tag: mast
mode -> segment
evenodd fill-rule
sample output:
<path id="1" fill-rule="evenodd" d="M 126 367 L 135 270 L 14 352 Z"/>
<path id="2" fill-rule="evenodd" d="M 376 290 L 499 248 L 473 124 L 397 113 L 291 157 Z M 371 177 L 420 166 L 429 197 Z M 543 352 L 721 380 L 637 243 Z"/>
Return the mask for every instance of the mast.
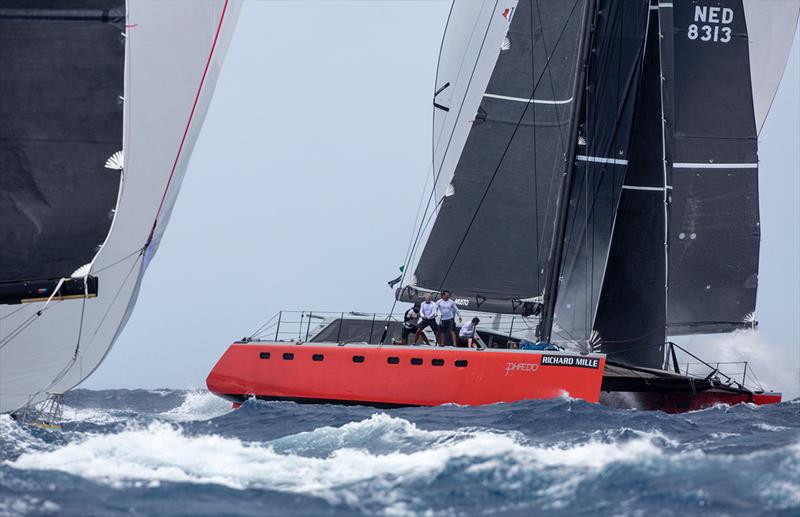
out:
<path id="1" fill-rule="evenodd" d="M 591 44 L 591 33 L 596 0 L 587 0 L 584 6 L 583 21 L 583 27 L 580 43 L 581 55 L 576 67 L 576 79 L 573 92 L 573 106 L 569 134 L 568 153 L 557 200 L 558 211 L 554 227 L 554 233 L 551 245 L 548 275 L 544 295 L 544 303 L 539 340 L 549 342 L 551 337 L 559 280 L 561 273 L 562 259 L 569 207 L 569 194 L 571 187 L 578 140 L 580 108 L 582 104 L 586 81 L 586 72 Z"/>

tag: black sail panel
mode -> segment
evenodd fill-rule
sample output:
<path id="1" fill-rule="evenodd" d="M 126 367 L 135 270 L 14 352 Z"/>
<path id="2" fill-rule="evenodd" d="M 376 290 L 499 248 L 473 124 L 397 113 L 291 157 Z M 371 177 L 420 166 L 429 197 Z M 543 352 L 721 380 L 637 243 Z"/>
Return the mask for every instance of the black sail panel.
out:
<path id="1" fill-rule="evenodd" d="M 650 13 L 643 67 L 629 157 L 628 168 L 617 213 L 612 242 L 595 322 L 601 349 L 610 359 L 652 368 L 659 368 L 663 366 L 666 318 L 666 304 L 665 205 L 664 200 L 665 182 L 662 144 L 661 77 L 659 50 L 659 14 L 654 8 Z"/>
<path id="2" fill-rule="evenodd" d="M 513 13 L 506 41 L 497 62 L 454 175 L 450 192 L 443 198 L 438 215 L 417 265 L 413 285 L 430 290 L 448 289 L 471 303 L 468 308 L 496 312 L 515 312 L 523 310 L 519 300 L 539 296 L 544 286 L 544 273 L 555 217 L 554 201 L 568 146 L 567 133 L 573 108 L 571 99 L 583 11 L 583 0 L 520 1 Z M 400 297 L 412 297 L 409 289 Z"/>
<path id="3" fill-rule="evenodd" d="M 605 269 L 616 214 L 628 162 L 633 119 L 641 73 L 641 65 L 648 23 L 649 0 L 631 0 L 621 1 L 603 0 L 598 2 L 591 56 L 587 76 L 587 89 L 582 109 L 575 175 L 569 198 L 570 207 L 567 225 L 561 283 L 558 294 L 555 321 L 557 327 L 555 340 L 586 342 L 590 337 Z"/>
<path id="4" fill-rule="evenodd" d="M 757 137 L 751 87 L 747 28 L 741 0 L 719 0 L 714 2 L 675 2 L 672 17 L 674 56 L 672 62 L 674 78 L 669 83 L 674 111 L 667 118 L 673 118 L 672 199 L 669 227 L 668 333 L 673 335 L 731 331 L 751 324 L 755 308 L 760 235 L 758 198 Z"/>
<path id="5" fill-rule="evenodd" d="M 0 6 L 0 140 L 0 280 L 4 287 L 0 291 L 21 295 L 38 281 L 67 277 L 92 260 L 109 231 L 120 183 L 120 170 L 115 162 L 106 168 L 107 160 L 122 149 L 125 2 L 121 0 L 91 0 L 48 2 L 10 0 Z"/>

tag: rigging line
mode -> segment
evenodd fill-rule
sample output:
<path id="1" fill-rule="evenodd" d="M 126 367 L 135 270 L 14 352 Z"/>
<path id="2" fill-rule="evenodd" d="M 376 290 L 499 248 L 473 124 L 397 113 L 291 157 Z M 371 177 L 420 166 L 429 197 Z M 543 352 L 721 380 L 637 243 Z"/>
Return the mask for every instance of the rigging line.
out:
<path id="1" fill-rule="evenodd" d="M 38 317 L 42 315 L 45 310 L 47 310 L 50 303 L 60 290 L 66 278 L 60 278 L 53 292 L 41 308 L 27 318 L 15 329 L 7 336 L 0 341 L 0 350 L 10 343 L 11 341 L 35 321 Z"/>
<path id="2" fill-rule="evenodd" d="M 86 297 L 82 301 L 81 316 L 80 314 L 78 333 L 76 346 L 70 361 L 67 364 L 43 390 L 42 390 L 35 394 L 37 395 L 43 391 L 49 393 L 48 390 L 64 378 L 74 364 L 78 362 L 80 345 L 80 342 L 82 335 L 86 303 Z"/>
<path id="3" fill-rule="evenodd" d="M 144 255 L 144 247 L 136 261 L 134 261 L 131 267 L 123 280 L 105 312 L 88 343 L 91 344 L 105 321 L 112 308 L 115 304 L 120 294 L 127 283 L 130 276 L 135 269 L 136 266 Z"/>
<path id="4" fill-rule="evenodd" d="M 546 42 L 544 38 L 544 30 L 542 33 L 542 42 L 545 53 L 548 57 L 543 74 L 547 72 L 552 96 L 556 98 L 555 86 L 553 79 L 552 70 L 549 64 L 552 54 L 548 52 Z M 558 133 L 561 146 L 562 149 L 566 149 L 561 121 L 558 109 L 554 108 L 557 125 L 560 128 Z M 554 53 L 566 27 L 572 19 L 573 15 L 580 0 L 576 0 L 567 18 L 567 22 L 562 29 L 562 33 L 557 40 L 553 48 L 553 53 Z M 540 7 L 540 3 L 538 0 L 534 0 L 541 25 L 542 17 Z M 572 79 L 577 81 L 577 77 Z"/>
<path id="5" fill-rule="evenodd" d="M 42 393 L 47 391 L 59 381 L 64 378 L 72 366 L 77 361 L 78 355 L 78 349 L 82 333 L 84 315 L 86 299 L 84 297 L 81 318 L 81 323 L 79 329 L 78 343 L 72 357 L 51 382 L 47 386 L 32 394 L 29 398 L 29 402 Z M 116 292 L 93 334 L 87 343 L 87 347 L 91 345 L 93 341 L 103 324 L 126 284 L 131 274 L 139 260 L 137 259 L 132 265 Z M 144 247 L 139 252 L 140 259 L 144 253 Z"/>
<path id="6" fill-rule="evenodd" d="M 15 314 L 27 308 L 33 307 L 31 306 L 33 305 L 24 304 L 7 314 L 3 316 L 0 316 L 0 321 L 14 315 Z"/>
<path id="7" fill-rule="evenodd" d="M 442 172 L 442 167 L 436 170 L 436 146 L 434 143 L 432 133 L 431 144 L 431 166 L 434 173 L 434 179 L 430 194 L 422 217 L 423 221 L 428 215 L 432 200 L 436 193 L 436 187 Z M 478 62 L 485 46 L 491 23 L 491 19 L 487 26 L 486 26 L 478 53 L 478 57 L 472 67 L 469 80 L 465 91 L 468 91 L 478 66 Z M 407 258 L 407 262 L 404 266 L 403 276 L 401 274 L 401 284 L 405 277 L 405 273 L 414 257 L 418 244 L 423 232 L 421 227 L 414 240 L 414 244 L 410 253 Z M 456 130 L 456 125 L 454 124 L 442 157 L 442 166 L 444 165 L 444 158 L 449 150 Z M 457 123 L 463 109 L 466 98 L 466 94 L 461 100 L 456 118 Z M 436 112 L 434 108 L 431 118 L 431 132 L 435 131 L 436 117 Z M 447 26 L 445 26 L 445 34 L 442 35 L 442 40 L 439 47 L 439 56 L 444 48 L 444 39 L 447 33 Z M 437 62 L 436 69 L 436 81 L 438 82 L 439 74 L 439 62 Z M 434 207 L 434 211 L 437 209 L 443 200 L 439 200 Z M 497 1 L 491 11 L 495 12 L 497 8 Z M 461 76 L 462 65 L 459 69 L 458 76 Z M 452 9 L 455 4 L 454 0 L 450 7 L 452 14 Z M 448 26 L 451 17 L 448 13 Z M 438 88 L 438 84 L 435 84 L 433 88 Z"/>
<path id="8" fill-rule="evenodd" d="M 133 252 L 106 266 L 95 271 L 94 270 L 94 274 L 96 275 L 117 265 L 138 254 L 141 254 L 146 248 L 142 247 Z"/>
<path id="9" fill-rule="evenodd" d="M 535 158 L 536 148 L 536 107 L 534 106 L 532 113 L 532 122 L 533 126 L 532 137 L 532 149 L 534 150 L 533 169 L 533 198 L 536 204 L 536 209 L 533 217 L 534 221 L 535 239 L 537 244 L 536 268 L 534 275 L 536 282 L 536 295 L 540 294 L 542 291 L 540 270 L 541 270 L 540 244 L 542 237 L 540 233 L 538 208 L 539 196 L 537 166 Z M 533 35 L 534 33 L 534 19 L 533 10 L 531 7 L 530 11 L 531 53 L 531 58 L 530 62 L 531 68 L 531 77 L 536 77 L 535 62 L 535 47 Z"/>
<path id="10" fill-rule="evenodd" d="M 590 196 L 588 179 L 593 167 L 587 162 L 584 166 L 584 213 L 583 230 L 579 232 L 575 230 L 579 223 L 578 218 L 574 218 L 570 227 L 568 242 L 568 247 L 581 246 L 578 236 L 582 234 L 585 245 L 591 250 L 592 260 L 586 265 L 587 275 L 592 280 L 586 286 L 586 312 L 587 322 L 593 319 L 593 290 L 588 287 L 593 286 L 596 273 L 594 257 L 595 253 L 595 246 L 588 244 L 590 237 L 589 227 L 597 224 L 596 220 L 589 217 L 595 212 L 601 192 L 602 179 L 595 184 L 594 193 Z M 609 156 L 616 155 L 616 147 L 619 140 L 623 113 L 622 108 L 628 95 L 636 80 L 636 74 L 626 75 L 627 79 L 622 79 L 622 60 L 618 59 L 616 63 L 617 67 L 616 106 L 616 114 L 613 131 L 609 144 L 612 149 L 599 150 L 588 148 L 595 141 L 594 136 L 598 133 L 597 122 L 589 123 L 589 100 L 587 96 L 586 105 L 586 123 L 585 130 L 587 139 L 586 154 L 590 156 L 594 155 Z M 615 40 L 617 44 L 616 53 L 619 53 L 622 36 L 622 23 L 617 23 L 615 28 L 616 34 Z M 579 256 L 572 257 L 570 266 L 565 268 L 565 271 L 573 271 Z M 596 77 L 602 77 L 604 69 L 597 73 Z M 600 171 L 605 174 L 605 166 L 599 166 Z M 613 168 L 615 178 L 618 169 Z M 619 18 L 624 18 L 624 13 L 620 13 Z M 608 162 L 615 163 L 613 159 L 607 159 Z M 624 11 L 624 4 L 619 7 Z M 591 73 L 591 66 L 587 74 Z M 619 204 L 618 198 L 615 207 Z M 596 161 L 591 159 L 583 161 Z"/>
<path id="11" fill-rule="evenodd" d="M 18 326 L 13 330 L 4 338 L 0 342 L 0 351 L 7 345 L 18 335 L 23 331 L 34 321 L 41 315 L 41 311 L 37 311 L 37 312 L 29 316 Z"/>
<path id="12" fill-rule="evenodd" d="M 587 64 L 590 58 L 591 42 L 597 15 L 597 10 L 594 0 L 587 0 L 583 5 L 583 13 L 581 17 L 581 28 L 579 40 L 580 57 L 575 63 L 575 80 L 573 84 L 573 96 L 579 100 L 570 112 L 569 127 L 569 137 L 566 158 L 563 162 L 563 167 L 559 176 L 559 188 L 556 203 L 556 216 L 549 254 L 544 301 L 542 312 L 542 331 L 539 338 L 546 343 L 550 340 L 557 304 L 562 272 L 565 237 L 570 216 L 569 199 L 575 172 L 574 165 L 580 131 L 580 110 L 586 85 Z"/>
<path id="13" fill-rule="evenodd" d="M 525 103 L 522 113 L 512 132 L 496 166 L 492 175 L 484 189 L 482 196 L 475 209 L 472 217 L 468 225 L 444 275 L 438 289 L 441 290 L 457 258 L 476 219 L 482 205 L 498 173 L 508 151 L 521 124 L 529 107 L 533 105 L 532 103 Z M 566 30 L 566 23 L 562 28 L 555 44 L 554 49 L 557 47 Z M 532 99 L 539 84 L 538 81 L 533 87 L 530 98 Z M 577 4 L 577 0 L 570 14 L 570 19 Z M 552 56 L 548 55 L 547 61 L 548 63 Z"/>
<path id="14" fill-rule="evenodd" d="M 431 149 L 431 163 L 434 174 L 434 180 L 422 218 L 423 222 L 427 216 L 433 199 L 436 193 L 436 189 L 442 170 L 440 166 L 437 171 L 435 153 L 436 145 L 433 140 L 434 136 L 436 112 L 433 108 L 431 123 L 432 130 Z M 414 256 L 423 231 L 422 227 L 420 227 L 415 238 L 411 251 L 406 258 L 407 262 L 404 265 L 404 269 L 401 275 L 401 287 L 404 282 L 410 263 Z M 478 58 L 473 65 L 466 87 L 465 92 L 468 91 L 474 77 L 480 56 L 483 51 L 491 24 L 491 19 L 489 23 L 486 27 L 480 47 L 478 51 Z M 448 151 L 457 127 L 456 125 L 463 109 L 466 98 L 466 94 L 461 100 L 454 124 L 444 151 L 442 157 L 442 167 Z M 444 41 L 455 1 L 453 1 L 445 29 L 440 46 L 440 57 L 444 46 Z M 436 82 L 438 82 L 439 68 L 440 62 L 437 62 Z M 443 199 L 435 204 L 434 212 L 443 201 Z M 389 313 L 393 313 L 396 303 L 396 298 Z M 498 3 L 496 2 L 491 12 L 496 12 Z M 462 67 L 460 66 L 458 76 L 460 76 Z M 434 89 L 438 88 L 438 84 L 434 83 Z"/>
<path id="15" fill-rule="evenodd" d="M 434 137 L 436 112 L 434 107 L 432 111 L 431 125 L 432 129 L 431 146 L 431 161 L 434 180 L 422 218 L 423 222 L 426 217 L 436 191 L 436 187 L 441 174 L 441 167 L 436 171 Z M 400 279 L 401 288 L 404 283 L 411 261 L 415 253 L 422 231 L 421 227 L 413 239 L 414 244 L 407 253 Z M 465 91 L 468 91 L 471 84 L 492 23 L 491 18 L 486 27 L 476 61 L 473 66 Z M 439 67 L 445 39 L 455 1 L 452 1 L 440 46 L 440 59 L 437 63 L 437 70 L 434 78 L 438 83 Z M 382 345 L 388 331 L 389 321 L 393 314 L 397 304 L 397 296 L 395 296 L 387 318 L 380 344 Z M 443 154 L 442 166 L 456 130 L 456 123 L 454 125 Z M 457 124 L 460 117 L 466 98 L 466 94 L 462 99 L 455 119 Z M 498 4 L 497 0 L 491 12 L 496 12 Z M 438 88 L 438 84 L 434 84 L 434 92 Z M 423 185 L 423 194 L 427 184 Z M 459 67 L 459 76 L 461 71 L 461 67 Z M 434 206 L 438 207 L 439 203 Z M 417 221 L 415 217 L 415 225 Z"/>
<path id="16" fill-rule="evenodd" d="M 248 335 L 250 338 L 254 337 L 258 334 L 268 325 L 274 320 L 282 314 L 282 310 L 277 313 L 273 314 L 273 316 L 266 321 L 259 327 L 253 332 Z"/>
<path id="17" fill-rule="evenodd" d="M 551 94 L 555 99 L 555 89 L 552 77 L 552 71 L 549 66 L 552 55 L 548 52 L 546 40 L 544 36 L 544 30 L 542 30 L 542 45 L 547 58 L 539 80 L 539 83 L 547 71 L 550 80 Z M 540 265 L 542 261 L 541 253 L 546 235 L 542 233 L 537 244 L 537 281 L 539 289 L 538 294 L 542 293 L 544 288 L 541 285 L 541 269 Z M 552 194 L 554 186 L 552 180 L 550 183 L 550 195 L 547 196 L 547 202 L 545 208 L 545 214 L 549 214 L 554 196 Z M 556 126 L 560 128 L 562 125 L 560 116 L 557 108 L 554 108 L 556 119 Z M 536 1 L 536 5 L 540 29 L 542 19 L 540 7 L 538 0 L 532 0 Z M 576 0 L 567 18 L 567 22 L 571 19 L 579 1 Z M 563 140 L 563 134 L 561 128 L 558 133 L 561 149 L 565 148 Z M 553 52 L 557 48 L 566 27 L 566 24 L 562 29 L 562 33 L 557 39 Z M 545 257 L 545 268 L 547 261 L 548 257 Z M 538 89 L 538 81 L 534 90 Z M 534 161 L 535 159 L 535 148 L 534 150 Z M 538 208 L 537 210 L 537 219 L 538 217 Z M 554 165 L 556 168 L 557 162 Z"/>
<path id="18" fill-rule="evenodd" d="M 750 377 L 754 380 L 757 385 L 759 390 L 763 392 L 765 390 L 762 384 L 756 374 L 754 369 L 750 366 L 748 373 L 749 373 L 748 377 Z"/>
<path id="19" fill-rule="evenodd" d="M 110 303 L 88 343 L 86 347 L 90 346 L 103 324 L 126 284 L 130 276 L 139 260 L 137 259 L 132 265 Z M 29 401 L 51 388 L 54 384 L 62 379 L 77 360 L 77 356 L 73 354 L 72 357 L 62 369 L 53 381 L 44 388 L 31 395 Z M 144 247 L 142 253 L 138 257 L 144 256 Z M 109 348 L 105 350 L 108 353 Z M 95 368 L 99 365 L 99 361 Z"/>
<path id="20" fill-rule="evenodd" d="M 177 165 L 183 149 L 204 84 L 218 40 L 229 1 L 225 0 L 209 54 L 201 78 L 189 116 L 176 155 L 158 208 L 155 216 L 152 228 L 146 242 L 145 247 L 147 247 L 151 241 L 155 232 L 159 217 L 163 208 Z"/>

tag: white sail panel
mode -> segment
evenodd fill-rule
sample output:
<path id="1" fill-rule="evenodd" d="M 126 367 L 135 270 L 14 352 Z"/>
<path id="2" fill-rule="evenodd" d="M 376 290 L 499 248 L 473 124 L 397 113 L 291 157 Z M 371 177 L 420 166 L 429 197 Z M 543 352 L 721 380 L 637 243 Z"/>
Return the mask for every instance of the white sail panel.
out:
<path id="1" fill-rule="evenodd" d="M 502 1 L 482 0 L 466 2 L 453 1 L 442 43 L 436 78 L 436 91 L 442 90 L 435 96 L 434 103 L 448 109 L 435 108 L 433 132 L 433 170 L 437 201 L 445 195 L 464 147 L 502 46 L 517 4 L 517 0 Z"/>
<path id="2" fill-rule="evenodd" d="M 238 0 L 221 0 L 188 4 L 182 0 L 129 1 L 127 9 L 124 116 L 124 170 L 118 200 L 110 233 L 89 269 L 99 282 L 98 297 L 86 299 L 56 300 L 19 305 L 0 306 L 0 412 L 7 412 L 44 399 L 50 393 L 62 393 L 80 383 L 102 362 L 125 323 L 133 307 L 146 260 L 151 257 L 166 224 L 209 104 L 241 5 Z M 147 253 L 141 253 L 149 241 Z"/>
<path id="3" fill-rule="evenodd" d="M 794 39 L 800 11 L 800 0 L 743 0 L 749 40 L 750 65 L 756 125 L 759 134 L 767 117 L 784 72 Z"/>

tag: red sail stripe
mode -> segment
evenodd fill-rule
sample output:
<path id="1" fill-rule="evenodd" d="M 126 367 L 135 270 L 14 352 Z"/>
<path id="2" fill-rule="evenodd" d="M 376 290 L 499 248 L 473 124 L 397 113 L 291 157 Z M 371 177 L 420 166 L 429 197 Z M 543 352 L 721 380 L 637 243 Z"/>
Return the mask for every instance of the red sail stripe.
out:
<path id="1" fill-rule="evenodd" d="M 145 245 L 146 248 L 151 241 L 155 231 L 160 214 L 163 208 L 168 191 L 189 130 L 204 83 L 217 42 L 226 11 L 229 0 L 225 0 L 220 18 L 209 55 L 196 94 L 192 108 L 187 121 L 179 147 L 169 175 L 168 180 L 157 211 L 152 228 Z"/>

